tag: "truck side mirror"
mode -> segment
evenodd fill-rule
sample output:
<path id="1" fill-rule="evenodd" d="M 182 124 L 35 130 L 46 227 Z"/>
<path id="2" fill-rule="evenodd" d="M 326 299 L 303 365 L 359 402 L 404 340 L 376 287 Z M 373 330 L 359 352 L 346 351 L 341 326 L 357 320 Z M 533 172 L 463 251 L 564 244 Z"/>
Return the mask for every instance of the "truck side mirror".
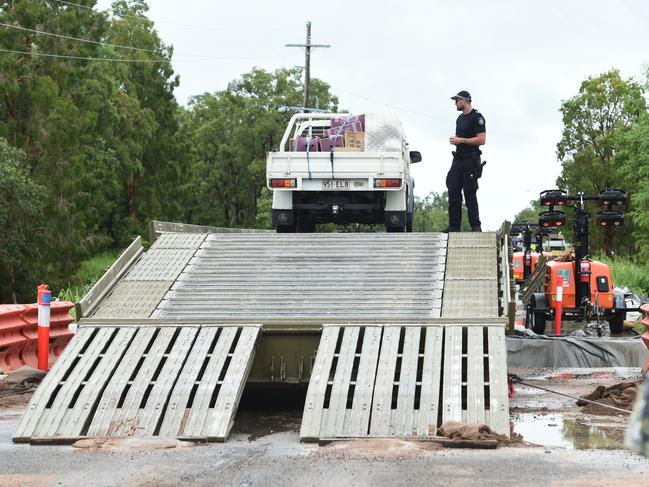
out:
<path id="1" fill-rule="evenodd" d="M 421 153 L 418 151 L 410 151 L 409 155 L 410 159 L 410 162 L 413 164 L 421 161 L 422 160 Z"/>

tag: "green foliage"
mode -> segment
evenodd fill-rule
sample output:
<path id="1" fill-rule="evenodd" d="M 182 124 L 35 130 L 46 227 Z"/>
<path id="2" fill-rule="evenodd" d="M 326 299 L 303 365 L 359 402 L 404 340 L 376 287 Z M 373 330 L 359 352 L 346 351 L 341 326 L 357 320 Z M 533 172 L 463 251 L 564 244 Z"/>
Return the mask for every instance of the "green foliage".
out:
<path id="1" fill-rule="evenodd" d="M 635 293 L 649 296 L 649 264 L 639 264 L 630 258 L 619 256 L 612 258 L 600 256 L 596 259 L 608 264 L 611 269 L 613 282 L 615 287 L 625 287 Z"/>
<path id="2" fill-rule="evenodd" d="M 448 193 L 444 191 L 441 195 L 432 191 L 427 197 L 421 198 L 415 196 L 414 213 L 413 230 L 417 232 L 439 232 L 448 227 Z M 470 231 L 470 227 L 466 207 L 462 206 L 462 215 L 461 231 Z"/>
<path id="3" fill-rule="evenodd" d="M 538 223 L 538 217 L 541 211 L 543 210 L 540 206 L 539 199 L 535 200 L 531 200 L 529 205 L 518 213 L 514 218 L 513 224 L 523 223 L 526 222 L 536 224 Z"/>
<path id="4" fill-rule="evenodd" d="M 649 179 L 649 113 L 644 113 L 639 119 L 623 137 L 623 148 L 618 158 L 621 168 L 620 172 L 624 175 L 626 181 L 630 184 L 634 183 L 634 188 L 630 192 L 630 205 L 627 214 L 632 222 L 633 240 L 638 258 L 645 262 L 649 261 L 649 187 L 647 183 Z"/>
<path id="5" fill-rule="evenodd" d="M 117 1 L 113 6 L 118 15 L 109 18 L 107 14 L 49 0 L 18 0 L 6 3 L 0 11 L 0 22 L 90 40 L 95 44 L 7 28 L 0 29 L 0 43 L 4 49 L 81 57 L 130 59 L 147 62 L 131 63 L 106 62 L 4 53 L 0 55 L 0 89 L 4 97 L 0 109 L 0 136 L 24 154 L 20 167 L 30 184 L 40 188 L 39 214 L 45 218 L 43 226 L 35 219 L 31 226 L 42 235 L 48 234 L 47 244 L 38 246 L 39 266 L 37 278 L 23 266 L 18 276 L 3 281 L 0 300 L 32 300 L 34 280 L 45 280 L 53 290 L 68 285 L 79 262 L 91 255 L 113 248 L 120 248 L 130 242 L 135 234 L 143 232 L 147 221 L 153 218 L 175 220 L 183 216 L 183 199 L 187 186 L 180 183 L 185 145 L 178 139 L 178 106 L 172 92 L 179 82 L 170 65 L 171 51 L 160 40 L 150 20 L 143 16 L 149 7 L 141 0 Z M 24 255 L 23 263 L 31 254 L 12 243 L 7 252 Z M 100 42 L 133 46 L 144 50 L 113 48 Z M 32 203 L 28 194 L 24 204 L 29 208 Z M 92 0 L 83 5 L 95 6 Z M 34 237 L 32 248 L 39 239 Z"/>
<path id="6" fill-rule="evenodd" d="M 265 166 L 267 152 L 278 149 L 283 134 L 292 113 L 284 108 L 300 105 L 303 95 L 301 72 L 298 68 L 277 70 L 273 74 L 261 69 L 254 69 L 237 80 L 231 82 L 226 90 L 214 93 L 205 93 L 191 99 L 189 111 L 182 116 L 182 138 L 189 141 L 192 171 L 190 179 L 194 194 L 185 206 L 186 211 L 184 220 L 190 223 L 234 227 L 248 227 L 258 225 L 262 228 L 269 228 L 268 216 L 259 214 L 270 211 L 269 193 L 265 191 Z M 338 100 L 329 93 L 329 85 L 315 78 L 312 82 L 312 95 L 320 100 L 321 108 L 336 111 Z"/>
<path id="7" fill-rule="evenodd" d="M 49 244 L 47 237 L 48 231 L 42 209 L 45 205 L 44 188 L 35 183 L 29 176 L 23 165 L 25 158 L 24 152 L 10 146 L 4 138 L 0 138 L 0 302 L 18 302 L 18 296 L 34 294 L 36 289 L 33 283 L 38 277 L 43 251 Z"/>
<path id="8" fill-rule="evenodd" d="M 561 140 L 557 146 L 557 154 L 562 164 L 562 171 L 557 181 L 558 186 L 574 194 L 580 191 L 586 193 L 597 193 L 607 188 L 620 188 L 631 192 L 637 187 L 637 179 L 628 177 L 619 161 L 626 135 L 646 110 L 646 104 L 642 86 L 632 80 L 624 80 L 616 69 L 597 76 L 589 78 L 582 83 L 578 94 L 562 104 L 561 110 L 564 126 Z M 601 250 L 608 254 L 615 250 L 629 252 L 633 247 L 633 242 L 624 238 L 617 238 L 613 244 L 613 232 L 591 225 L 591 250 L 596 251 Z M 567 237 L 571 237 L 571 222 L 572 212 L 568 211 L 568 226 Z M 595 205 L 588 205 L 592 216 L 597 212 Z"/>

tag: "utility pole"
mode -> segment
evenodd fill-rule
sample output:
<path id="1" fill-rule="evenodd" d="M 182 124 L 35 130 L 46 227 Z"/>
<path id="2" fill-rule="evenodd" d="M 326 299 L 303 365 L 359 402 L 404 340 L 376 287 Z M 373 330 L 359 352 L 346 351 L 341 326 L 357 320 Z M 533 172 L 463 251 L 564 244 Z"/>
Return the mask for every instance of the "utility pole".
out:
<path id="1" fill-rule="evenodd" d="M 304 70 L 305 74 L 304 103 L 304 107 L 306 110 L 309 106 L 310 88 L 310 60 L 311 50 L 319 47 L 324 48 L 329 48 L 330 44 L 311 44 L 311 22 L 307 20 L 306 29 L 306 44 L 286 44 L 286 47 L 300 47 L 305 49 L 305 66 Z"/>

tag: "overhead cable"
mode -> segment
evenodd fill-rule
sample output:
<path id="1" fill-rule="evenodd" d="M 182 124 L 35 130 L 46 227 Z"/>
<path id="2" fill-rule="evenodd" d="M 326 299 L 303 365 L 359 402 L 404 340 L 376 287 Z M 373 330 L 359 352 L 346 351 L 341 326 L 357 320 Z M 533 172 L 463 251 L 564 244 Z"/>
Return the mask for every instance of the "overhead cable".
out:
<path id="1" fill-rule="evenodd" d="M 116 62 L 139 63 L 169 63 L 172 61 L 165 59 L 136 59 L 114 58 L 109 58 L 87 57 L 67 55 L 43 53 L 30 51 L 24 51 L 0 49 L 0 52 L 9 53 L 20 54 L 34 56 L 40 56 L 54 58 L 58 58 L 80 60 L 99 61 Z"/>
<path id="2" fill-rule="evenodd" d="M 217 27 L 201 25 L 187 24 L 163 20 L 156 20 L 155 23 L 162 23 L 184 27 L 221 31 L 272 31 L 285 30 L 285 27 L 269 27 L 265 28 L 251 27 Z M 98 12 L 92 7 L 63 0 L 55 0 L 59 3 L 67 5 L 90 10 L 94 12 Z M 139 20 L 152 20 L 147 17 L 125 14 L 117 14 L 114 10 L 109 8 L 113 13 L 119 17 L 126 18 L 131 18 Z"/>
<path id="3" fill-rule="evenodd" d="M 156 53 L 159 51 L 152 49 L 147 49 L 104 42 L 80 38 L 59 34 L 28 28 L 17 25 L 13 25 L 0 22 L 0 26 L 31 32 L 40 35 L 44 35 L 71 40 L 106 46 L 115 48 L 126 49 L 130 49 L 132 50 Z"/>
<path id="4" fill-rule="evenodd" d="M 138 63 L 169 63 L 172 61 L 168 59 L 136 59 L 118 58 L 96 57 L 88 57 L 45 53 L 30 51 L 22 51 L 16 50 L 0 49 L 0 52 L 9 53 L 30 55 L 31 56 L 42 56 L 46 57 L 95 61 L 117 62 Z M 209 59 L 228 60 L 237 60 L 262 59 L 276 57 L 281 57 L 279 56 L 251 56 L 247 57 L 235 56 L 224 56 L 218 57 L 214 56 L 210 56 Z M 176 59 L 172 62 L 195 62 L 202 61 L 201 59 Z"/>
<path id="5" fill-rule="evenodd" d="M 408 113 L 431 120 L 437 120 L 437 118 L 425 113 L 416 111 L 410 109 L 397 106 L 390 104 L 358 94 L 350 92 L 333 87 L 338 91 L 354 97 L 375 103 L 397 110 Z M 491 133 L 507 137 L 514 138 L 540 144 L 543 142 L 528 137 L 500 132 L 494 131 L 492 129 Z"/>
<path id="6" fill-rule="evenodd" d="M 138 47 L 107 43 L 108 42 L 97 41 L 48 32 L 0 22 L 0 26 L 31 32 L 40 35 L 45 35 L 70 40 L 77 41 L 110 47 L 137 51 L 154 53 L 158 54 L 159 51 L 152 49 L 138 48 Z M 196 53 L 188 54 L 174 52 L 174 56 L 185 56 L 208 59 L 257 59 L 271 57 L 280 57 L 280 55 L 267 55 L 263 54 L 259 55 L 231 56 L 217 56 L 197 54 Z"/>

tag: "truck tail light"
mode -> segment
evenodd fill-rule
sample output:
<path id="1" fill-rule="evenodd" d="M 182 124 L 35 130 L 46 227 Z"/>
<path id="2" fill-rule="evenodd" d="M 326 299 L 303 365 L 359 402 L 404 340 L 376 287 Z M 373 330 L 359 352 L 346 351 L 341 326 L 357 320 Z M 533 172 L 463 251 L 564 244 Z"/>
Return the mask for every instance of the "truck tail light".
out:
<path id="1" fill-rule="evenodd" d="M 396 188 L 401 187 L 401 179 L 387 179 L 384 178 L 380 179 L 374 179 L 374 187 L 377 188 Z"/>
<path id="2" fill-rule="evenodd" d="M 273 188 L 295 188 L 296 186 L 296 179 L 269 179 L 269 186 Z"/>

